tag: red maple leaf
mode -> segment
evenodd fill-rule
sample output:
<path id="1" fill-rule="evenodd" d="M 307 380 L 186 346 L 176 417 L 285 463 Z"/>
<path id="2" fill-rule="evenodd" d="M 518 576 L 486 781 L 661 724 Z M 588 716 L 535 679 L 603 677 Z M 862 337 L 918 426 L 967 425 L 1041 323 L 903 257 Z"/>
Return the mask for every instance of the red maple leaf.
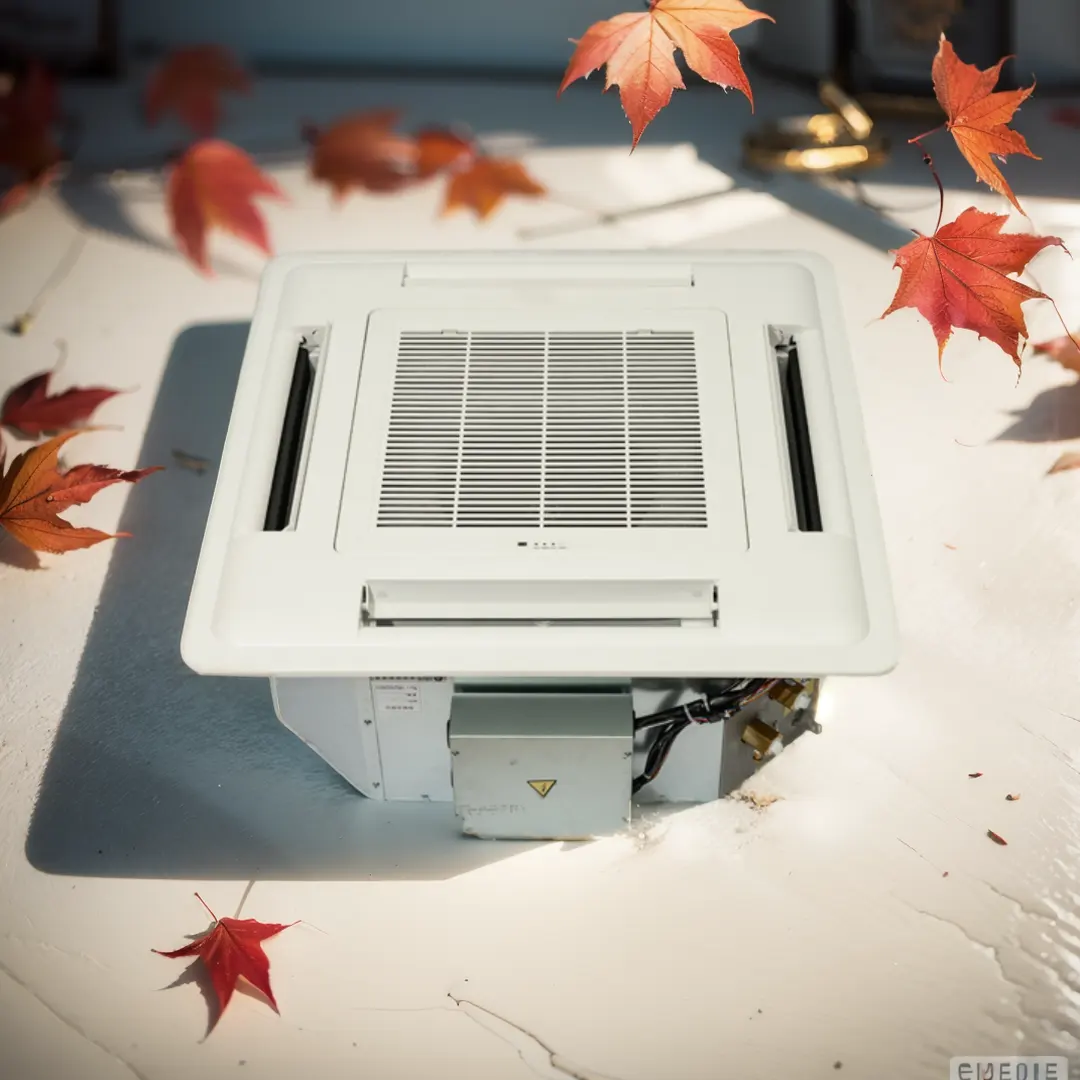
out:
<path id="1" fill-rule="evenodd" d="M 1014 193 L 991 156 L 1001 159 L 1010 154 L 1021 154 L 1040 160 L 1028 147 L 1024 137 L 1007 126 L 1017 109 L 1033 93 L 1034 87 L 1010 91 L 992 92 L 998 80 L 1004 59 L 985 71 L 959 60 L 952 46 L 942 33 L 932 71 L 933 83 L 938 100 L 947 115 L 946 129 L 951 132 L 959 148 L 980 180 L 1007 197 L 1017 210 L 1023 213 Z"/>
<path id="2" fill-rule="evenodd" d="M 894 301 L 881 317 L 905 307 L 914 307 L 930 322 L 938 342 L 940 367 L 942 353 L 954 329 L 969 329 L 994 342 L 1020 366 L 1019 339 L 1028 335 L 1021 304 L 1030 299 L 1049 297 L 1008 276 L 1022 272 L 1030 260 L 1047 246 L 1064 246 L 1060 238 L 1000 233 L 1008 217 L 967 209 L 954 221 L 940 226 L 932 237 L 920 236 L 897 251 L 894 265 L 903 271 Z"/>
<path id="3" fill-rule="evenodd" d="M 399 110 L 385 109 L 362 112 L 345 117 L 322 131 L 310 126 L 305 129 L 305 136 L 313 143 L 310 168 L 312 179 L 329 183 L 336 200 L 340 200 L 353 188 L 377 192 L 397 191 L 414 180 L 417 149 L 414 140 L 393 131 L 399 116 Z"/>
<path id="4" fill-rule="evenodd" d="M 284 194 L 273 180 L 262 172 L 246 153 L 229 143 L 218 140 L 203 140 L 190 147 L 173 167 L 168 179 L 167 198 L 172 228 L 180 250 L 207 275 L 211 273 L 206 251 L 206 236 L 209 228 L 216 227 L 248 242 L 267 255 L 271 250 L 265 222 L 252 200 L 256 196 L 269 196 L 284 200 Z"/>
<path id="5" fill-rule="evenodd" d="M 217 45 L 202 45 L 179 49 L 170 54 L 151 76 L 145 92 L 145 114 L 149 124 L 155 125 L 166 111 L 173 110 L 198 136 L 211 136 L 217 129 L 220 121 L 222 92 L 229 91 L 245 94 L 250 92 L 250 78 L 230 51 Z"/>
<path id="6" fill-rule="evenodd" d="M 280 924 L 265 923 L 252 919 L 218 918 L 197 893 L 197 897 L 215 921 L 210 930 L 202 937 L 188 945 L 172 951 L 151 950 L 161 956 L 172 958 L 195 956 L 200 957 L 208 970 L 219 1002 L 219 1018 L 229 1003 L 237 982 L 241 977 L 265 995 L 274 1010 L 279 1011 L 270 985 L 269 962 L 260 943 L 296 923 Z"/>
<path id="7" fill-rule="evenodd" d="M 78 465 L 64 472 L 58 471 L 57 460 L 60 447 L 80 432 L 69 432 L 29 449 L 15 458 L 0 482 L 0 525 L 16 540 L 35 551 L 58 553 L 88 547 L 108 539 L 131 535 L 126 533 L 108 534 L 94 528 L 77 528 L 57 515 L 72 506 L 86 503 L 104 488 L 120 482 L 135 483 L 162 467 L 126 471 L 95 465 Z"/>
<path id="8" fill-rule="evenodd" d="M 53 137 L 52 131 L 57 119 L 57 97 L 55 84 L 49 72 L 40 64 L 32 63 L 7 96 L 0 99 L 0 168 L 15 175 L 15 182 L 0 197 L 0 215 L 10 212 L 54 179 L 62 154 Z"/>
<path id="9" fill-rule="evenodd" d="M 87 421 L 98 406 L 121 391 L 100 387 L 86 387 L 72 388 L 55 395 L 49 395 L 49 383 L 53 373 L 48 371 L 32 377 L 10 391 L 0 407 L 0 423 L 16 430 L 30 438 L 36 438 L 44 434 L 79 427 Z"/>
<path id="10" fill-rule="evenodd" d="M 1080 108 L 1073 105 L 1066 105 L 1057 108 L 1051 112 L 1050 117 L 1051 121 L 1064 126 L 1076 128 L 1080 128 Z"/>
<path id="11" fill-rule="evenodd" d="M 743 92 L 753 105 L 751 88 L 730 32 L 760 19 L 774 21 L 771 16 L 747 8 L 740 0 L 650 0 L 648 12 L 626 13 L 592 24 L 577 44 L 558 93 L 606 63 L 606 90 L 618 84 L 623 108 L 632 125 L 634 147 L 647 126 L 664 107 L 669 104 L 674 90 L 686 88 L 673 56 L 676 47 L 680 48 L 689 67 L 707 81 Z"/>

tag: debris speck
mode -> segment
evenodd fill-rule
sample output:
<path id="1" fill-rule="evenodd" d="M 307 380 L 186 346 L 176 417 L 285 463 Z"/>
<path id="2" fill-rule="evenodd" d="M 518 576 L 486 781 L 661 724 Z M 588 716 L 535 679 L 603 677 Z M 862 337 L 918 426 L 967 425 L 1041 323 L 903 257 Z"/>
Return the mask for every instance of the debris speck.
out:
<path id="1" fill-rule="evenodd" d="M 978 778 L 983 776 L 983 774 L 980 770 L 976 772 L 972 772 L 968 774 L 968 778 Z"/>
<path id="2" fill-rule="evenodd" d="M 756 810 L 762 811 L 778 801 L 783 797 L 769 793 L 761 793 L 750 791 L 739 791 L 734 794 L 734 798 L 750 805 Z"/>
<path id="3" fill-rule="evenodd" d="M 987 833 L 988 837 L 997 844 L 1003 846 L 1007 846 L 1007 841 L 1000 835 L 992 830 L 987 829 Z"/>
<path id="4" fill-rule="evenodd" d="M 1014 802 L 1020 800 L 1021 797 L 1019 793 L 1010 793 L 1005 796 L 1006 801 Z"/>
<path id="5" fill-rule="evenodd" d="M 955 551 L 957 549 L 956 545 L 949 543 L 945 543 L 944 546 L 946 549 Z"/>
<path id="6" fill-rule="evenodd" d="M 943 878 L 947 878 L 949 875 L 949 871 L 945 871 L 941 874 Z"/>
<path id="7" fill-rule="evenodd" d="M 204 474 L 211 464 L 209 460 L 183 451 L 174 449 L 172 455 L 175 462 L 182 468 L 200 475 Z"/>
<path id="8" fill-rule="evenodd" d="M 840 1070 L 843 1066 L 841 1060 L 835 1061 L 833 1066 L 834 1070 Z"/>

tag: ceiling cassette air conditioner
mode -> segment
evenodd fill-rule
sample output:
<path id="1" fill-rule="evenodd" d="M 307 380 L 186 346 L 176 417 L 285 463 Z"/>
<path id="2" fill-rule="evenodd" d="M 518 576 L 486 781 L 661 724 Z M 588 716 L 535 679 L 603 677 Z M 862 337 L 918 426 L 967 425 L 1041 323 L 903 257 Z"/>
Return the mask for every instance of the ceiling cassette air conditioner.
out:
<path id="1" fill-rule="evenodd" d="M 896 662 L 897 640 L 887 565 L 850 357 L 831 271 L 820 257 L 799 253 L 529 253 L 296 255 L 271 263 L 259 294 L 183 635 L 182 656 L 196 672 L 271 677 L 279 716 L 362 791 L 375 798 L 453 800 L 467 830 L 482 835 L 592 835 L 629 818 L 630 796 L 699 801 L 723 790 L 720 728 L 728 728 L 756 762 L 766 754 L 747 734 L 753 711 L 816 698 L 817 679 L 827 674 L 882 674 Z M 674 708 L 695 731 L 655 748 L 671 725 L 639 722 Z M 712 739 L 704 772 L 694 739 Z M 665 768 L 642 782 L 650 755 Z"/>

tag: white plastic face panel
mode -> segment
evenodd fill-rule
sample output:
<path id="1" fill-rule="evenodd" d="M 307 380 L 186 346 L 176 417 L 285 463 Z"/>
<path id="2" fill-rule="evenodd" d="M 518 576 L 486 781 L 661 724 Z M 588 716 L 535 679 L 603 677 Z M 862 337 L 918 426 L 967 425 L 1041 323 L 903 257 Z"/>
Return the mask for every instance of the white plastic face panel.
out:
<path id="1" fill-rule="evenodd" d="M 542 580 L 609 577 L 616 559 L 622 575 L 650 579 L 680 576 L 712 581 L 722 570 L 725 557 L 748 546 L 726 317 L 720 311 L 553 308 L 507 312 L 459 307 L 450 309 L 375 311 L 370 317 L 335 547 L 340 554 L 363 556 L 371 580 L 440 578 L 448 573 L 485 582 L 494 574 Z"/>
<path id="2" fill-rule="evenodd" d="M 311 255 L 277 259 L 264 274 L 181 643 L 185 660 L 199 672 L 248 675 L 657 676 L 856 674 L 887 671 L 897 660 L 895 622 L 878 515 L 842 318 L 828 266 L 816 256 L 784 253 L 672 254 Z M 286 526 L 267 529 L 267 508 L 301 332 L 322 330 L 300 469 Z M 796 512 L 788 412 L 774 346 L 777 327 L 797 338 L 803 431 L 812 449 L 816 525 Z M 669 408 L 681 434 L 664 441 L 662 416 Z"/>

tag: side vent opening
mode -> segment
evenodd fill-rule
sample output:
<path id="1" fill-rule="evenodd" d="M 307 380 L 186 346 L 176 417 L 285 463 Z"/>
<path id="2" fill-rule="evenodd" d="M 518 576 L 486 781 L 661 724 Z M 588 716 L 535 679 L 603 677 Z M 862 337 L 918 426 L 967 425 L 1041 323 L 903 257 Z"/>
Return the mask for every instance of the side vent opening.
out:
<path id="1" fill-rule="evenodd" d="M 811 440 L 800 368 L 796 335 L 787 329 L 772 327 L 769 333 L 774 350 L 784 425 L 784 433 L 789 467 L 790 487 L 797 529 L 802 532 L 822 532 L 822 522 Z"/>
<path id="2" fill-rule="evenodd" d="M 295 528 L 299 507 L 299 498 L 313 427 L 310 422 L 314 409 L 324 334 L 321 328 L 302 332 L 297 346 L 264 523 L 264 531 L 275 532 Z"/>

